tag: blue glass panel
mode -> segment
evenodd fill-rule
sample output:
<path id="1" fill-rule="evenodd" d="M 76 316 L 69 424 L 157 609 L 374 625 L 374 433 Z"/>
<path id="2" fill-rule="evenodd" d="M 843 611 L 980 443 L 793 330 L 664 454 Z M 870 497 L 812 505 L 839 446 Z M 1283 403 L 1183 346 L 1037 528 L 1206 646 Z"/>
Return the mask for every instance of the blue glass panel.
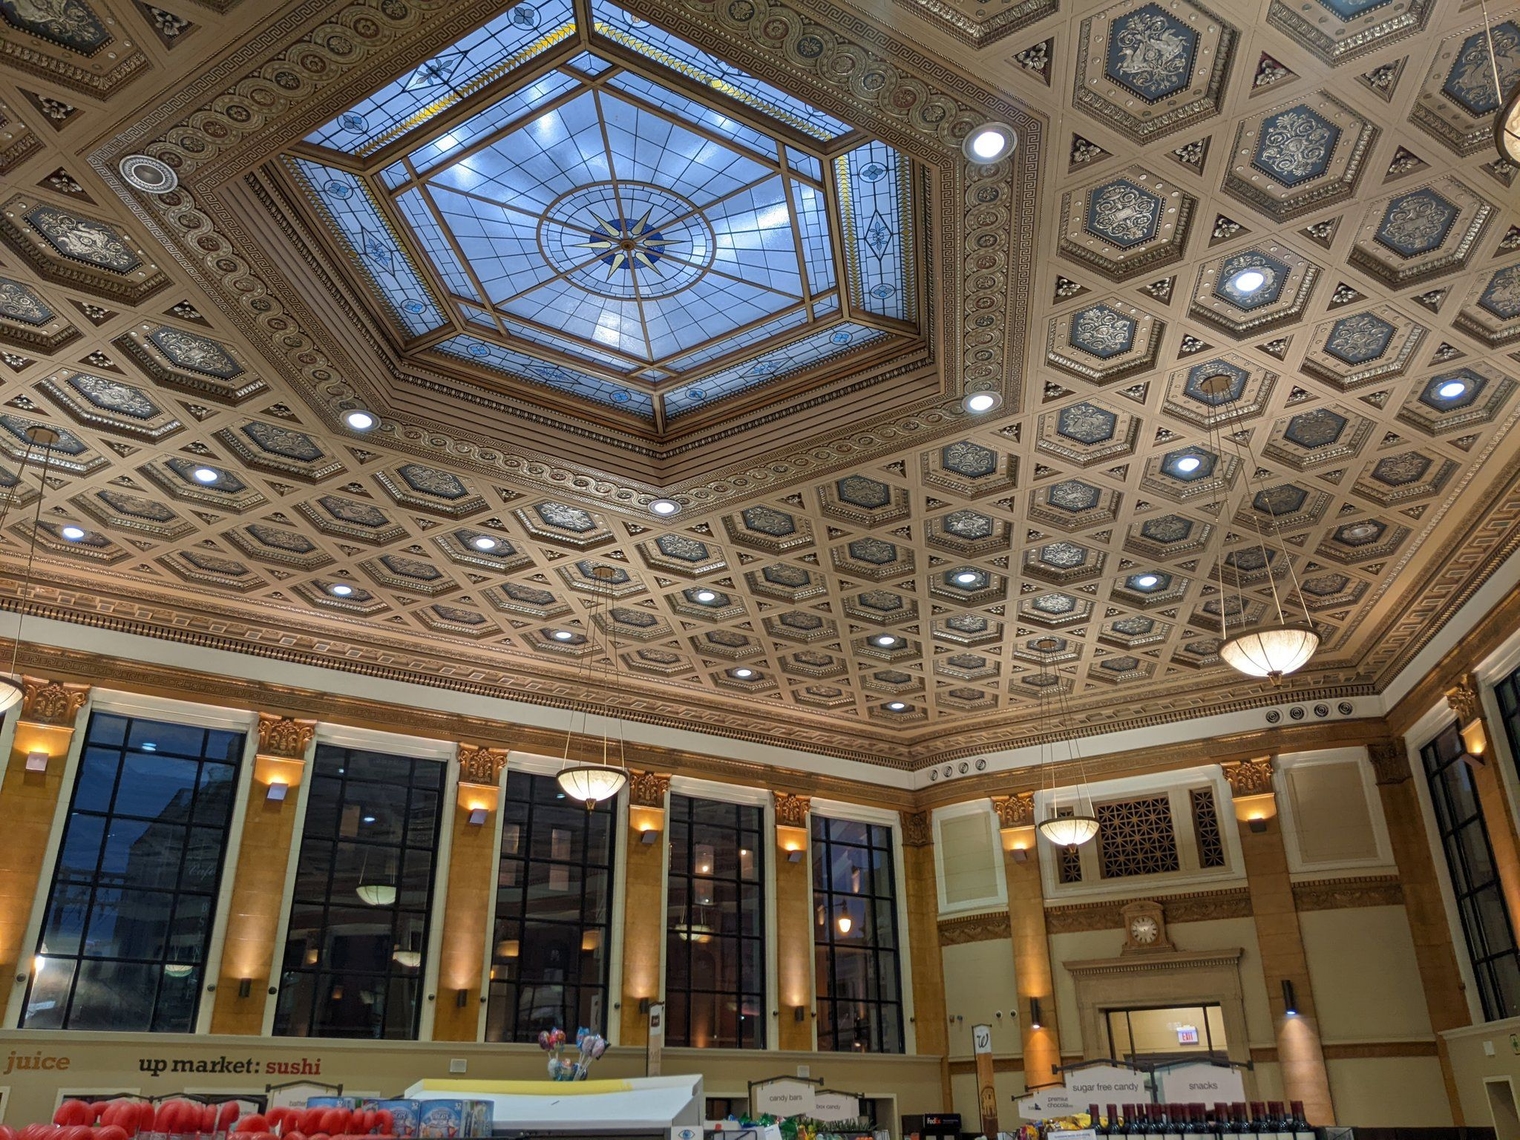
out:
<path id="1" fill-rule="evenodd" d="M 831 292 L 826 296 L 813 303 L 813 314 L 815 319 L 819 319 L 838 310 L 840 305 L 838 292 Z"/>
<path id="2" fill-rule="evenodd" d="M 788 146 L 786 150 L 786 158 L 788 163 L 794 171 L 817 182 L 822 182 L 822 167 L 818 158 Z"/>
<path id="3" fill-rule="evenodd" d="M 646 342 L 638 304 L 633 300 L 622 301 L 589 293 L 562 278 L 555 277 L 528 293 L 521 294 L 503 303 L 501 307 L 507 313 L 578 339 L 623 353 L 635 361 L 649 361 L 653 358 Z"/>
<path id="4" fill-rule="evenodd" d="M 500 302 L 554 276 L 555 269 L 537 251 L 537 216 L 434 187 L 431 195 L 445 223 L 454 235 L 466 259 L 491 301 Z"/>
<path id="5" fill-rule="evenodd" d="M 703 207 L 773 173 L 746 155 L 705 138 L 668 119 L 609 94 L 601 98 L 603 120 L 613 177 L 623 182 L 649 182 Z"/>
<path id="6" fill-rule="evenodd" d="M 394 190 L 403 185 L 409 180 L 410 176 L 404 163 L 398 162 L 392 164 L 381 171 L 380 177 L 386 188 Z"/>
<path id="7" fill-rule="evenodd" d="M 432 295 L 400 246 L 360 180 L 345 172 L 302 159 L 286 160 L 305 185 L 312 200 L 355 255 L 355 261 L 393 311 L 403 329 L 415 336 L 445 323 Z"/>
<path id="8" fill-rule="evenodd" d="M 844 242 L 852 303 L 865 310 L 890 317 L 907 318 L 913 317 L 912 276 L 907 270 L 911 239 L 903 205 L 907 198 L 907 167 L 897 152 L 881 142 L 871 142 L 835 160 L 837 189 L 845 227 Z"/>
<path id="9" fill-rule="evenodd" d="M 703 378 L 690 386 L 674 390 L 663 397 L 667 416 L 673 419 L 721 398 L 813 366 L 839 354 L 881 341 L 889 335 L 878 330 L 847 322 L 816 332 L 759 359 L 742 363 Z"/>
<path id="10" fill-rule="evenodd" d="M 411 154 L 411 162 L 419 174 L 425 174 L 442 162 L 447 161 L 486 136 L 511 125 L 516 120 L 525 117 L 576 88 L 579 84 L 574 78 L 561 72 L 553 72 L 511 94 L 504 96 L 476 115 L 455 126 L 443 135 L 421 146 Z"/>
<path id="11" fill-rule="evenodd" d="M 775 142 L 757 131 L 717 111 L 702 105 L 668 88 L 655 84 L 641 76 L 626 71 L 607 80 L 608 87 L 616 88 L 672 113 L 684 120 L 704 126 L 734 143 L 773 162 L 777 162 L 777 147 Z"/>
<path id="12" fill-rule="evenodd" d="M 772 117 L 819 139 L 831 139 L 847 132 L 850 128 L 839 120 L 722 61 L 682 39 L 643 21 L 636 21 L 618 6 L 605 0 L 592 0 L 592 14 L 597 32 L 672 70 L 688 76 Z"/>
<path id="13" fill-rule="evenodd" d="M 537 4 L 522 0 L 484 26 L 458 41 L 447 50 L 363 100 L 308 136 L 306 141 L 364 156 L 395 140 L 499 76 L 573 34 L 575 29 L 570 0 L 543 0 Z"/>
<path id="14" fill-rule="evenodd" d="M 800 327 L 807 322 L 806 311 L 798 307 L 743 332 L 734 334 L 720 341 L 676 358 L 668 363 L 677 373 L 695 370 L 720 357 L 741 349 L 766 342 Z"/>
<path id="15" fill-rule="evenodd" d="M 509 336 L 538 344 L 559 352 L 577 357 L 593 365 L 599 365 L 609 370 L 621 371 L 628 368 L 631 362 L 626 358 L 542 330 L 501 316 L 500 321 Z M 641 376 L 650 370 L 641 370 Z"/>
<path id="16" fill-rule="evenodd" d="M 591 52 L 582 52 L 570 61 L 569 66 L 585 74 L 593 76 L 598 75 L 615 65 Z"/>
<path id="17" fill-rule="evenodd" d="M 478 293 L 448 242 L 443 231 L 430 211 L 419 190 L 413 189 L 402 193 L 396 200 L 398 209 L 419 238 L 430 259 L 448 288 L 458 296 L 481 300 Z"/>
<path id="18" fill-rule="evenodd" d="M 652 400 L 649 395 L 636 389 L 621 386 L 560 366 L 550 365 L 522 353 L 506 349 L 467 335 L 452 337 L 436 346 L 439 351 L 499 370 L 511 376 L 598 402 L 647 420 L 653 420 Z"/>
<path id="19" fill-rule="evenodd" d="M 736 328 L 770 316 L 786 299 L 745 281 L 710 272 L 699 285 L 678 295 L 679 304 L 662 306 L 646 313 L 650 341 L 657 357 L 671 355 L 697 346 L 712 338 L 724 336 Z"/>
<path id="20" fill-rule="evenodd" d="M 833 288 L 836 284 L 834 258 L 829 235 L 829 227 L 825 201 L 822 193 L 807 184 L 793 180 L 792 191 L 796 205 L 798 226 L 801 236 L 809 286 L 814 294 Z"/>

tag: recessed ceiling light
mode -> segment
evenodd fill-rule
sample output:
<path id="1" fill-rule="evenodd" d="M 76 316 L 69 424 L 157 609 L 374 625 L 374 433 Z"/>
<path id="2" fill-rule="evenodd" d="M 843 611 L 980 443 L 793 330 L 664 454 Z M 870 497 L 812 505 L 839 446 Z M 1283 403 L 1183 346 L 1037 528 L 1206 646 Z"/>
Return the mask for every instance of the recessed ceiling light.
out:
<path id="1" fill-rule="evenodd" d="M 1148 573 L 1139 576 L 1135 578 L 1135 585 L 1143 589 L 1148 589 L 1157 585 L 1159 581 L 1158 575 Z"/>
<path id="2" fill-rule="evenodd" d="M 954 580 L 957 584 L 964 585 L 973 585 L 980 581 L 980 574 L 976 571 L 968 569 L 957 572 L 954 576 Z"/>
<path id="3" fill-rule="evenodd" d="M 209 484 L 217 482 L 221 476 L 217 470 L 207 467 L 197 467 L 192 472 L 193 478 L 198 482 L 204 484 Z"/>
<path id="4" fill-rule="evenodd" d="M 753 676 L 753 670 L 743 667 L 733 669 L 733 676 L 740 679 L 747 679 Z"/>
<path id="5" fill-rule="evenodd" d="M 874 638 L 875 644 L 881 647 L 894 647 L 897 643 L 897 638 L 889 634 L 881 634 Z"/>
<path id="6" fill-rule="evenodd" d="M 478 535 L 471 539 L 471 545 L 476 549 L 480 551 L 490 551 L 495 549 L 498 545 L 498 540 L 488 535 Z"/>
<path id="7" fill-rule="evenodd" d="M 1229 287 L 1236 292 L 1244 294 L 1254 293 L 1262 288 L 1267 282 L 1267 275 L 1262 269 L 1254 267 L 1248 267 L 1240 270 L 1229 279 Z"/>
<path id="8" fill-rule="evenodd" d="M 963 408 L 967 413 L 978 414 L 990 411 L 998 407 L 1002 401 L 1001 396 L 993 392 L 980 391 L 966 395 L 961 403 Z"/>
<path id="9" fill-rule="evenodd" d="M 1178 471 L 1185 473 L 1191 473 L 1198 470 L 1202 464 L 1202 460 L 1198 457 L 1193 455 L 1182 456 L 1176 463 L 1175 466 Z"/>
<path id="10" fill-rule="evenodd" d="M 551 635 L 555 640 L 562 641 L 569 641 L 575 636 L 573 632 L 568 630 L 561 629 L 552 631 Z"/>
<path id="11" fill-rule="evenodd" d="M 695 597 L 698 602 L 705 603 L 711 603 L 715 601 L 717 597 L 716 593 L 708 589 L 702 589 L 695 592 Z"/>
<path id="12" fill-rule="evenodd" d="M 888 703 L 887 708 L 892 711 L 902 711 L 908 707 L 904 702 L 898 701 L 895 701 Z"/>
<path id="13" fill-rule="evenodd" d="M 84 538 L 86 533 L 82 528 L 72 525 L 67 525 L 61 528 L 60 533 L 63 538 L 70 541 L 78 541 Z"/>
<path id="14" fill-rule="evenodd" d="M 1013 128 L 1004 123 L 992 122 L 975 129 L 969 133 L 963 145 L 965 155 L 971 161 L 984 164 L 996 162 L 1010 153 L 1017 145 L 1017 135 Z"/>
<path id="15" fill-rule="evenodd" d="M 681 511 L 681 505 L 673 499 L 659 498 L 650 502 L 649 509 L 653 514 L 663 517 L 673 516 Z"/>
<path id="16" fill-rule="evenodd" d="M 350 585 L 343 583 L 334 583 L 329 588 L 329 592 L 334 595 L 340 597 L 347 597 L 353 594 L 354 588 Z"/>
<path id="17" fill-rule="evenodd" d="M 361 432 L 368 431 L 374 428 L 376 424 L 376 417 L 371 413 L 362 409 L 352 409 L 344 413 L 343 420 L 350 429 Z"/>
<path id="18" fill-rule="evenodd" d="M 1453 399 L 1460 396 L 1466 392 L 1468 385 L 1464 380 L 1454 379 L 1441 384 L 1437 390 L 1438 396 L 1444 399 Z"/>

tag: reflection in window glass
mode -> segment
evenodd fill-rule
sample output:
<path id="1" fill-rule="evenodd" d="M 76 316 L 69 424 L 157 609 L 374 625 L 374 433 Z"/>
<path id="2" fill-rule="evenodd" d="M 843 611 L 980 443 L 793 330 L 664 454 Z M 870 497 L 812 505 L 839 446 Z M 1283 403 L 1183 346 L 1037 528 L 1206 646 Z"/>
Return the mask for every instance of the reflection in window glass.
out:
<path id="1" fill-rule="evenodd" d="M 244 735 L 95 712 L 90 718 L 20 1025 L 25 1028 L 190 1032 L 194 1030 Z"/>
<path id="2" fill-rule="evenodd" d="M 764 907 L 761 809 L 756 807 L 670 795 L 666 968 L 666 1042 L 672 1046 L 764 1048 L 765 1041 Z"/>
<path id="3" fill-rule="evenodd" d="M 891 828 L 813 815 L 812 844 L 815 961 L 819 1050 L 902 1053 L 904 1046 L 898 951 L 897 910 Z"/>
<path id="4" fill-rule="evenodd" d="M 571 1033 L 582 1025 L 606 1033 L 608 955 L 613 846 L 613 801 L 603 801 L 590 811 L 565 797 L 554 778 L 510 771 L 502 809 L 502 840 L 490 976 L 486 1037 L 490 1041 L 534 1041 L 541 1030 L 559 1026 Z"/>
<path id="5" fill-rule="evenodd" d="M 413 1039 L 417 1037 L 445 772 L 445 764 L 320 744 L 312 766 L 274 1029 L 276 1035 Z"/>
<path id="6" fill-rule="evenodd" d="M 1487 830 L 1458 728 L 1454 723 L 1421 750 L 1438 831 L 1485 1018 L 1493 1020 L 1520 1015 L 1520 959 Z"/>
<path id="7" fill-rule="evenodd" d="M 1137 1061 L 1170 1059 L 1177 1054 L 1209 1054 L 1221 1061 L 1228 1058 L 1228 1043 L 1223 1023 L 1221 1007 L 1216 1003 L 1202 1005 L 1167 1007 L 1141 1007 L 1107 1010 L 1111 1057 L 1124 1060 Z"/>

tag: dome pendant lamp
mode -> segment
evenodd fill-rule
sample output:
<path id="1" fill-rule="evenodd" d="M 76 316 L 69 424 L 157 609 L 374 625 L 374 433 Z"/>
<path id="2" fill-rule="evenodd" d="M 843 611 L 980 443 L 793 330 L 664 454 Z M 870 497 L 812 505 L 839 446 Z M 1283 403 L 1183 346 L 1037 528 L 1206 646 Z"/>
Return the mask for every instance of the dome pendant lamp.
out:
<path id="1" fill-rule="evenodd" d="M 1087 787 L 1078 744 L 1073 736 L 1068 745 L 1069 760 L 1076 761 L 1079 769 L 1079 781 L 1075 805 L 1063 814 L 1056 802 L 1053 742 L 1050 763 L 1043 765 L 1051 770 L 1052 782 L 1046 817 L 1037 823 L 1038 833 L 1060 848 L 1074 848 L 1093 840 L 1100 830 Z M 1059 676 L 1054 669 L 1054 653 L 1060 647 L 1058 639 L 1047 636 L 1035 640 L 1030 646 L 1043 654 L 1044 678 L 1053 683 L 1064 708 L 1065 696 L 1061 689 Z M 1051 685 L 1041 685 L 1039 693 L 1041 722 L 1046 722 L 1046 689 Z M 1056 725 L 1053 715 L 1047 725 L 1052 731 Z M 1042 761 L 1045 744 L 1041 743 Z"/>
<path id="2" fill-rule="evenodd" d="M 581 802 L 589 813 L 599 804 L 615 797 L 627 781 L 626 761 L 621 719 L 617 721 L 619 734 L 619 763 L 615 766 L 610 763 L 610 731 L 604 727 L 601 763 L 571 764 L 569 757 L 575 716 L 572 710 L 566 737 L 563 766 L 556 779 L 566 796 Z M 593 598 L 591 619 L 588 625 L 590 644 L 587 659 L 588 677 L 597 647 L 596 639 L 597 621 L 601 592 L 610 589 L 616 571 L 613 566 L 599 565 L 592 568 L 591 575 L 601 587 Z M 608 671 L 604 679 L 610 692 L 617 688 L 619 669 L 615 643 L 610 637 L 606 648 Z M 604 715 L 616 719 L 610 707 L 604 707 Z"/>

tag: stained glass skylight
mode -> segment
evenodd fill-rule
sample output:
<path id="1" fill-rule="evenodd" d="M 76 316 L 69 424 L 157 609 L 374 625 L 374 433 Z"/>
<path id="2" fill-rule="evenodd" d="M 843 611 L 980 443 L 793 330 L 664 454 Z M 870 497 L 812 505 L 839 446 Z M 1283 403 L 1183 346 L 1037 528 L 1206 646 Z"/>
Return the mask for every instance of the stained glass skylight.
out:
<path id="1" fill-rule="evenodd" d="M 914 336 L 919 317 L 911 161 L 884 143 L 864 139 L 846 123 L 609 4 L 591 3 L 593 29 L 578 28 L 568 0 L 523 1 L 315 131 L 287 162 L 332 233 L 351 253 L 359 278 L 381 299 L 404 346 L 423 337 L 421 351 L 559 391 L 645 421 L 666 422 L 728 396 L 806 372 L 837 357 L 884 349 Z M 322 162 L 320 147 L 371 161 L 364 174 L 351 174 L 352 160 Z"/>

